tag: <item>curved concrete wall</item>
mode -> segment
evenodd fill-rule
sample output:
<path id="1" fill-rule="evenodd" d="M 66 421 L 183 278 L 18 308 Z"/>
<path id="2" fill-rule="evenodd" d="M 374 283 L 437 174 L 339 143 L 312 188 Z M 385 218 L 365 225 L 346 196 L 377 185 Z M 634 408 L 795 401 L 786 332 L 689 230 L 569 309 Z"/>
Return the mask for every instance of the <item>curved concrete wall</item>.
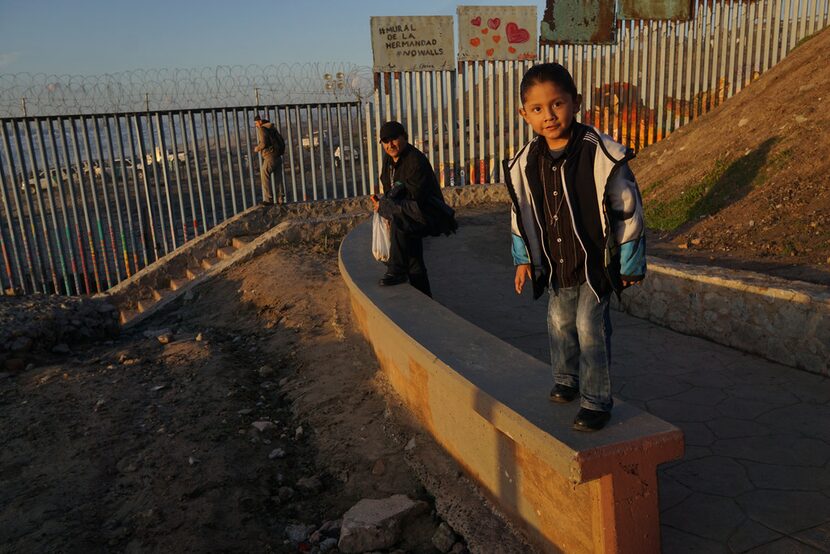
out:
<path id="1" fill-rule="evenodd" d="M 830 375 L 830 288 L 798 281 L 790 281 L 756 273 L 708 266 L 698 266 L 649 257 L 649 273 L 641 287 L 632 287 L 623 297 L 619 308 L 631 314 L 684 333 L 700 336 L 721 344 L 763 356 L 767 359 L 816 373 Z"/>
<path id="2" fill-rule="evenodd" d="M 586 434 L 572 430 L 571 424 L 578 406 L 552 406 L 547 397 L 550 381 L 548 366 L 476 327 L 408 286 L 380 287 L 376 284 L 384 268 L 372 259 L 370 251 L 371 227 L 362 223 L 345 238 L 340 249 L 340 269 L 350 292 L 354 314 L 391 383 L 415 416 L 509 516 L 522 526 L 545 552 L 660 552 L 656 467 L 660 463 L 683 456 L 683 433 L 677 428 L 624 402 L 617 402 L 611 424 L 602 433 Z"/>

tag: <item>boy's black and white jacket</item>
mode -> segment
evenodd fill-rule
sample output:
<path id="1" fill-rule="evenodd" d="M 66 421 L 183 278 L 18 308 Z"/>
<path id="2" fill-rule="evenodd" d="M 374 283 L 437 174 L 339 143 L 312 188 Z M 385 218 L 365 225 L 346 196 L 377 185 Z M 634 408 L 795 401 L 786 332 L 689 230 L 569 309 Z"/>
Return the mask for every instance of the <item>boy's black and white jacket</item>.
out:
<path id="1" fill-rule="evenodd" d="M 586 280 L 598 298 L 611 290 L 619 294 L 623 288 L 622 280 L 637 281 L 644 278 L 646 269 L 645 240 L 642 201 L 636 181 L 627 163 L 635 154 L 593 127 L 574 122 L 560 174 L 575 233 L 585 253 Z M 515 264 L 531 264 L 534 298 L 540 297 L 546 287 L 552 285 L 553 266 L 546 236 L 548 227 L 544 216 L 544 193 L 538 165 L 542 149 L 547 147 L 545 140 L 539 136 L 523 147 L 513 159 L 504 162 L 506 182 L 511 199 L 512 252 Z"/>

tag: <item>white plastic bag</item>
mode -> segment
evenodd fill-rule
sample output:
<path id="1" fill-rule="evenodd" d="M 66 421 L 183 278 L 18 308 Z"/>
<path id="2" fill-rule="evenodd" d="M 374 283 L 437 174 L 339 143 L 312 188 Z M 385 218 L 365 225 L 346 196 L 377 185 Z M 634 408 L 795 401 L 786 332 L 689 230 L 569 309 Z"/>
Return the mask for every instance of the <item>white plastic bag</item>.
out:
<path id="1" fill-rule="evenodd" d="M 380 216 L 376 211 L 373 215 L 372 253 L 377 261 L 385 262 L 389 259 L 390 251 L 390 235 L 389 226 L 386 220 Z"/>

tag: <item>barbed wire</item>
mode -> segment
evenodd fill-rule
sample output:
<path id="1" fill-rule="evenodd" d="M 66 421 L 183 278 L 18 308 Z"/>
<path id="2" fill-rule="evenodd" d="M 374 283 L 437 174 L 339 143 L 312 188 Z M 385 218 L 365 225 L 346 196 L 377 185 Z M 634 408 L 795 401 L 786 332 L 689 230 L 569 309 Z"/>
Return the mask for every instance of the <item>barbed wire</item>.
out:
<path id="1" fill-rule="evenodd" d="M 345 62 L 311 62 L 262 66 L 255 65 L 184 68 L 140 69 L 100 75 L 57 75 L 24 73 L 0 74 L 0 117 L 45 116 L 183 109 L 326 102 L 336 100 L 358 100 L 372 94 L 372 68 Z"/>

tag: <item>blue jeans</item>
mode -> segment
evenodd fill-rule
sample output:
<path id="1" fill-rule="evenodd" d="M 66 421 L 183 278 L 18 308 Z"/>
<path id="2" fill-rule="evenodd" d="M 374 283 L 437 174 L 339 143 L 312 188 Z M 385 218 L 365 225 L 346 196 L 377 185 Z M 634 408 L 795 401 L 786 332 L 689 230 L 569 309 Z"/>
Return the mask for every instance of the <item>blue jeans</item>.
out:
<path id="1" fill-rule="evenodd" d="M 554 383 L 580 389 L 581 407 L 600 411 L 610 411 L 613 405 L 610 380 L 610 340 L 612 332 L 609 309 L 610 294 L 604 294 L 599 302 L 587 283 L 550 292 L 548 314 L 548 326 Z"/>

